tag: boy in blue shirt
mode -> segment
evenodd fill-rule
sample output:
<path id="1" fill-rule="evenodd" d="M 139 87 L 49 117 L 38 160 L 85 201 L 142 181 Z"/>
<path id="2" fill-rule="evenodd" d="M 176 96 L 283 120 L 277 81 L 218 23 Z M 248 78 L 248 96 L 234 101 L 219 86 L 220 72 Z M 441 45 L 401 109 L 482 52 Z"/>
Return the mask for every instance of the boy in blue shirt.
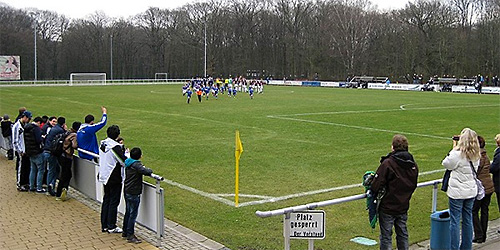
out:
<path id="1" fill-rule="evenodd" d="M 90 114 L 85 117 L 85 123 L 81 125 L 81 126 L 77 133 L 77 140 L 79 148 L 83 149 L 87 151 L 92 152 L 99 155 L 99 148 L 96 133 L 106 125 L 107 119 L 107 110 L 105 107 L 101 107 L 102 113 L 102 117 L 99 123 L 94 123 L 94 116 Z M 80 152 L 79 153 L 79 157 L 85 159 L 90 160 L 94 160 L 94 156 Z"/>

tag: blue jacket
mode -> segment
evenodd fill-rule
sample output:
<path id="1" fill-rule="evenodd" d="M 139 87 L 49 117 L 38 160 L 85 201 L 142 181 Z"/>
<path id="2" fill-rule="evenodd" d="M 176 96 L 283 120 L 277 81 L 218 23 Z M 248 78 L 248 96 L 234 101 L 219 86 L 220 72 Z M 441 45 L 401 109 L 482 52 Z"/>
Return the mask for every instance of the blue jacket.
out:
<path id="1" fill-rule="evenodd" d="M 100 122 L 91 125 L 86 123 L 81 125 L 81 126 L 77 132 L 77 140 L 79 148 L 92 152 L 99 155 L 99 148 L 96 133 L 106 125 L 107 119 L 107 115 L 103 114 Z M 93 160 L 94 158 L 93 156 L 83 153 L 79 152 L 79 156 L 84 159 Z"/>
<path id="2" fill-rule="evenodd" d="M 53 138 L 57 135 L 65 132 L 63 128 L 58 124 L 53 127 L 52 128 L 46 136 L 44 146 L 44 151 L 49 152 Z"/>

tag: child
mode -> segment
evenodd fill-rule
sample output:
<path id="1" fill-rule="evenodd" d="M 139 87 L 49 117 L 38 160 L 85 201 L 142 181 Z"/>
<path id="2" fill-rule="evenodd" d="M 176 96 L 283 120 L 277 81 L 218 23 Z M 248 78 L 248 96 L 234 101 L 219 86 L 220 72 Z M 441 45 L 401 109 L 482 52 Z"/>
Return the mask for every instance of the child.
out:
<path id="1" fill-rule="evenodd" d="M 140 148 L 133 148 L 130 152 L 130 158 L 126 159 L 125 164 L 125 173 L 126 175 L 124 183 L 124 192 L 126 204 L 126 211 L 123 222 L 123 226 L 124 230 L 121 237 L 126 237 L 129 243 L 139 243 L 143 242 L 134 235 L 134 227 L 138 212 L 142 190 L 143 175 L 150 176 L 153 172 L 152 170 L 145 167 L 139 160 L 142 156 L 142 152 Z"/>

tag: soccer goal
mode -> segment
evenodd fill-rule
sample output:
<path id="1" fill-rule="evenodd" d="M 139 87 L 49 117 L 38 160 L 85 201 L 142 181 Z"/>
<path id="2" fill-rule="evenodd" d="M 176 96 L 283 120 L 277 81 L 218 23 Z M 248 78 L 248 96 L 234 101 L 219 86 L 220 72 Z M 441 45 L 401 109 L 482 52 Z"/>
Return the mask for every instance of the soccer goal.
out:
<path id="1" fill-rule="evenodd" d="M 163 81 L 167 82 L 168 78 L 168 73 L 155 73 L 155 81 Z"/>
<path id="2" fill-rule="evenodd" d="M 90 84 L 105 85 L 106 83 L 106 73 L 71 73 L 70 76 L 70 85 L 77 84 Z"/>

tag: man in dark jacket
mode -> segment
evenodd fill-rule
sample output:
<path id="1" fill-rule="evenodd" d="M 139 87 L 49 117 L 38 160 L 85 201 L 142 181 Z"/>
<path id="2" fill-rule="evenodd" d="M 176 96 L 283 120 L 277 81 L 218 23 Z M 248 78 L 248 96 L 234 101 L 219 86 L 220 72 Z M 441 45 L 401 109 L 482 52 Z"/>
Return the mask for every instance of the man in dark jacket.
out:
<path id="1" fill-rule="evenodd" d="M 51 196 L 56 196 L 55 182 L 60 172 L 60 167 L 57 160 L 57 157 L 51 154 L 50 149 L 52 145 L 52 141 L 57 135 L 65 132 L 64 126 L 66 121 L 64 117 L 57 117 L 57 124 L 51 128 L 45 139 L 44 150 L 44 160 L 48 171 L 47 175 L 47 179 L 48 191 Z"/>
<path id="2" fill-rule="evenodd" d="M 40 124 L 42 120 L 41 117 L 36 117 L 33 123 L 29 123 L 25 125 L 24 130 L 25 152 L 30 158 L 31 170 L 29 176 L 30 190 L 31 192 L 44 193 L 47 191 L 42 188 L 44 174 L 45 170 L 43 158 L 42 139 L 42 135 L 40 127 Z"/>
<path id="3" fill-rule="evenodd" d="M 490 166 L 490 173 L 492 174 L 494 186 L 495 191 L 497 199 L 497 203 L 500 204 L 500 134 L 495 135 L 495 139 L 497 146 L 494 153 L 493 160 Z M 500 229 L 498 229 L 498 233 L 500 233 Z M 499 210 L 500 212 L 500 208 L 499 206 Z"/>
<path id="4" fill-rule="evenodd" d="M 7 156 L 8 160 L 13 160 L 13 156 L 12 141 L 12 128 L 13 124 L 10 118 L 7 114 L 5 114 L 1 122 L 2 136 L 4 137 L 6 149 L 7 151 Z"/>
<path id="5" fill-rule="evenodd" d="M 408 249 L 407 212 L 409 208 L 409 202 L 413 193 L 417 186 L 418 172 L 418 168 L 412 156 L 408 151 L 408 142 L 405 136 L 397 134 L 392 138 L 392 152 L 386 156 L 381 158 L 381 164 L 377 170 L 371 188 L 372 192 L 376 193 L 385 188 L 385 194 L 380 203 L 378 208 L 380 231 L 380 249 L 392 249 L 392 227 L 395 226 L 397 246 L 398 249 Z"/>
<path id="6" fill-rule="evenodd" d="M 142 156 L 142 152 L 140 148 L 133 148 L 130 153 L 130 158 L 125 161 L 125 169 L 126 175 L 124 185 L 124 189 L 126 205 L 126 212 L 124 218 L 123 225 L 124 231 L 122 234 L 122 236 L 127 238 L 128 242 L 133 243 L 139 243 L 142 241 L 136 237 L 134 233 L 134 227 L 138 212 L 140 201 L 140 197 L 142 190 L 143 175 L 150 176 L 153 172 L 152 170 L 145 167 L 139 160 Z"/>

